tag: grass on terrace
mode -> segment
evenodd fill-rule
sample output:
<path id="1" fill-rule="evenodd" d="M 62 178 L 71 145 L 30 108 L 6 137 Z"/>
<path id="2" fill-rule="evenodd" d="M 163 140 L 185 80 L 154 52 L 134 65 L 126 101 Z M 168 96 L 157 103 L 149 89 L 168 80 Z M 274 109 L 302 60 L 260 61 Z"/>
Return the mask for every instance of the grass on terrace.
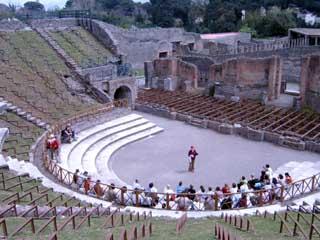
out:
<path id="1" fill-rule="evenodd" d="M 177 235 L 175 231 L 175 221 L 161 218 L 153 218 L 152 221 L 154 229 L 153 234 L 150 238 L 150 240 L 160 240 L 164 239 L 171 240 L 195 240 L 199 239 L 204 240 L 212 240 L 216 239 L 214 236 L 214 225 L 216 222 L 220 223 L 244 240 L 278 240 L 301 239 L 301 235 L 293 237 L 285 234 L 279 234 L 280 223 L 277 221 L 275 222 L 270 219 L 264 219 L 260 217 L 252 217 L 250 218 L 255 225 L 255 233 L 247 233 L 233 228 L 225 224 L 218 218 L 208 218 L 196 220 L 194 219 L 189 219 L 181 234 Z M 90 228 L 85 223 L 80 230 L 74 232 L 71 228 L 71 225 L 67 226 L 64 231 L 59 234 L 59 239 L 69 240 L 74 239 L 91 239 L 100 240 L 105 239 L 107 233 L 112 232 L 114 236 L 118 240 L 120 231 L 123 227 L 118 227 L 111 229 L 101 227 L 106 219 L 102 218 L 92 218 L 91 226 Z M 22 224 L 24 220 L 20 218 L 13 218 L 8 221 L 10 225 L 10 232 L 19 224 Z M 31 234 L 30 230 L 27 230 L 23 233 L 16 236 L 19 237 L 24 237 L 30 239 L 38 239 Z M 133 224 L 140 226 L 141 222 L 139 223 L 133 222 L 135 223 L 127 223 L 124 227 L 128 230 L 132 229 Z M 46 238 L 51 234 L 52 228 L 47 230 L 40 237 Z M 44 221 L 39 219 L 36 223 L 36 228 L 42 225 Z M 64 221 L 62 219 L 58 221 L 58 225 Z M 289 222 L 288 224 L 293 228 L 293 224 Z M 315 237 L 314 237 L 314 239 L 320 239 Z M 78 218 L 77 223 L 80 221 Z"/>
<path id="2" fill-rule="evenodd" d="M 36 139 L 42 134 L 43 130 L 35 125 L 12 113 L 7 113 L 0 116 L 0 128 L 9 128 L 9 136 L 6 140 L 4 144 L 3 149 L 6 153 L 9 156 L 17 158 L 20 160 L 29 160 L 29 154 L 31 146 L 36 142 Z"/>
<path id="3" fill-rule="evenodd" d="M 83 102 L 82 99 L 70 93 L 67 86 L 64 81 L 64 76 L 70 75 L 70 71 L 64 63 L 42 38 L 32 31 L 22 31 L 14 33 L 0 33 L 0 48 L 3 49 L 2 54 L 3 61 L 0 62 L 0 96 L 2 96 L 24 110 L 31 113 L 35 116 L 51 122 L 73 115 L 77 112 L 85 109 L 93 104 Z"/>
<path id="4" fill-rule="evenodd" d="M 79 65 L 83 68 L 87 68 L 105 65 L 112 56 L 112 53 L 107 49 L 88 32 L 81 28 L 69 30 L 59 31 L 52 31 L 50 34 L 59 45 L 65 50 L 68 55 L 76 61 L 78 65 Z"/>

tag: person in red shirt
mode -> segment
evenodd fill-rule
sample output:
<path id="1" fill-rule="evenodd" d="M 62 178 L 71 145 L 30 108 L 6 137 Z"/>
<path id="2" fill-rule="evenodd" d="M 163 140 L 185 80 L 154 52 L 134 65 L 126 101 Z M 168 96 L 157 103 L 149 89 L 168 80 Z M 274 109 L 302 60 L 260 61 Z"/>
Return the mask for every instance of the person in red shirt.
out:
<path id="1" fill-rule="evenodd" d="M 195 146 L 191 146 L 191 147 L 188 153 L 189 161 L 189 169 L 187 169 L 191 172 L 194 172 L 195 163 L 196 157 L 198 154 L 194 147 Z"/>
<path id="2" fill-rule="evenodd" d="M 91 186 L 91 177 L 89 177 L 85 179 L 83 185 L 85 194 L 88 194 L 90 190 Z"/>
<path id="3" fill-rule="evenodd" d="M 228 184 L 225 184 L 223 188 L 222 189 L 223 194 L 228 195 L 226 194 L 230 194 L 230 186 L 229 188 Z"/>
<path id="4" fill-rule="evenodd" d="M 58 160 L 58 156 L 59 146 L 60 146 L 59 142 L 56 137 L 52 134 L 49 137 L 48 141 L 47 139 L 47 149 L 49 153 L 50 158 L 53 160 Z"/>

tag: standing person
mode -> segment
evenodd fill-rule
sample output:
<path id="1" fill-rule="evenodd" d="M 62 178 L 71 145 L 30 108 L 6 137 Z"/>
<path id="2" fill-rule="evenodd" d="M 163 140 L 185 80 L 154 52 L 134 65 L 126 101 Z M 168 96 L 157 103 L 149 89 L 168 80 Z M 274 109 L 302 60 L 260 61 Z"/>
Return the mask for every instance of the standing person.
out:
<path id="1" fill-rule="evenodd" d="M 194 147 L 195 146 L 191 146 L 191 147 L 188 153 L 189 161 L 189 169 L 187 169 L 191 172 L 194 172 L 195 163 L 196 157 L 198 154 Z"/>
<path id="2" fill-rule="evenodd" d="M 49 152 L 49 157 L 50 155 L 51 160 L 60 160 L 58 159 L 59 151 L 58 153 L 59 149 L 59 142 L 55 136 L 53 135 L 55 134 L 51 134 L 49 137 L 49 139 L 47 141 L 47 148 Z"/>

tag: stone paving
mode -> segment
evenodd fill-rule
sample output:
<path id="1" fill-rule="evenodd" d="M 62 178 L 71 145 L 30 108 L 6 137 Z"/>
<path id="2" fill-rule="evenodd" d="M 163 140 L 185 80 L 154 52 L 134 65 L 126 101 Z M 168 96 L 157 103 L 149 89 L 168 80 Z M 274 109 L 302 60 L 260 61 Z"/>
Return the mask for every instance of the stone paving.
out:
<path id="1" fill-rule="evenodd" d="M 220 134 L 216 132 L 188 125 L 181 122 L 158 117 L 148 114 L 137 112 L 160 127 L 164 128 L 164 132 L 146 140 L 131 144 L 115 153 L 111 160 L 111 167 L 120 179 L 131 185 L 136 178 L 140 179 L 141 183 L 145 186 L 150 182 L 154 182 L 159 191 L 162 191 L 164 186 L 169 183 L 174 188 L 180 179 L 187 185 L 192 183 L 198 189 L 201 184 L 214 187 L 227 183 L 238 182 L 242 175 L 248 176 L 253 173 L 259 176 L 262 166 L 268 163 L 275 169 L 289 162 L 295 161 L 298 164 L 302 162 L 315 162 L 319 161 L 319 155 L 314 153 L 299 151 L 277 146 L 270 143 L 247 140 L 237 136 Z M 188 161 L 187 152 L 191 145 L 195 145 L 199 153 L 199 156 L 196 162 L 196 169 L 195 173 L 191 173 L 187 172 Z M 293 176 L 296 180 L 300 176 Z"/>

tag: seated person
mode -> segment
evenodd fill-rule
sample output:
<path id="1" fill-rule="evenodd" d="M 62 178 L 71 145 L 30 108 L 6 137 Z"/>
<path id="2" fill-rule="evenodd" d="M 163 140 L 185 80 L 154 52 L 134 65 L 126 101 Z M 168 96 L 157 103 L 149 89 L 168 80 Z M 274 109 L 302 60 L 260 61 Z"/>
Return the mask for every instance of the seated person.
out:
<path id="1" fill-rule="evenodd" d="M 104 199 L 106 199 L 108 201 L 112 202 L 116 200 L 116 196 L 115 185 L 114 183 L 111 183 L 109 187 L 108 186 L 108 190 L 105 192 Z"/>
<path id="2" fill-rule="evenodd" d="M 70 124 L 68 124 L 65 129 L 61 131 L 61 142 L 64 143 L 70 143 L 75 140 L 75 134 L 73 130 L 72 129 Z"/>
<path id="3" fill-rule="evenodd" d="M 93 188 L 95 195 L 99 198 L 103 196 L 103 188 L 101 186 L 101 181 L 99 180 L 97 180 Z"/>

